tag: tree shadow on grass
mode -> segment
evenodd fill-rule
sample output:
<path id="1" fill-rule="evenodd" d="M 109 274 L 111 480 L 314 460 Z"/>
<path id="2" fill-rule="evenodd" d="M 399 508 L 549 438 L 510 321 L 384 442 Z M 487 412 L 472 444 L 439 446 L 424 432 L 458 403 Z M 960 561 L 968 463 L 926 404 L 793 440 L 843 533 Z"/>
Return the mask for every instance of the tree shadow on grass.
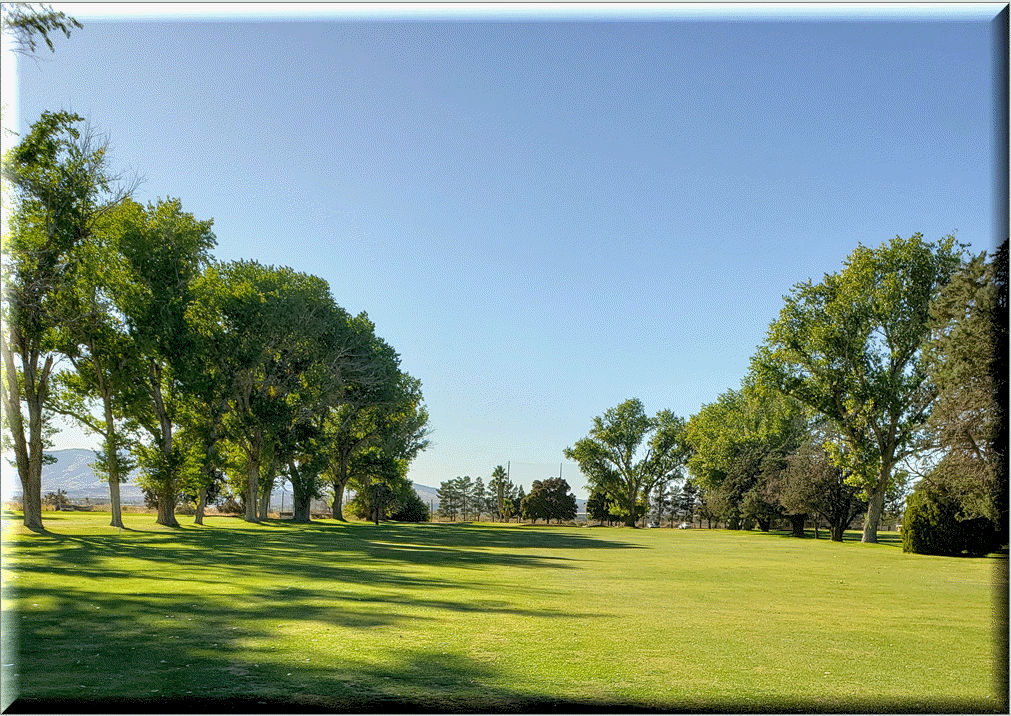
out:
<path id="1" fill-rule="evenodd" d="M 900 533 L 878 532 L 878 544 L 891 547 L 902 547 L 902 539 Z M 819 529 L 817 538 L 813 529 L 806 529 L 804 533 L 804 539 L 808 539 L 820 541 L 831 541 L 829 529 Z M 772 530 L 765 532 L 754 530 L 750 533 L 784 538 L 797 539 L 790 530 Z M 843 543 L 862 542 L 862 532 L 857 530 L 846 530 L 843 535 Z"/>
<path id="2" fill-rule="evenodd" d="M 203 662 L 199 666 L 207 674 L 224 673 L 233 686 L 223 691 L 209 678 L 204 687 L 181 696 L 165 688 L 137 698 L 109 699 L 96 690 L 78 696 L 51 699 L 19 698 L 6 713 L 70 712 L 139 713 L 313 713 L 338 712 L 431 713 L 551 713 L 556 712 L 611 713 L 1006 713 L 1006 706 L 985 700 L 927 699 L 877 699 L 866 697 L 837 702 L 815 698 L 778 698 L 774 695 L 743 696 L 727 700 L 700 697 L 630 698 L 605 693 L 596 695 L 548 694 L 529 688 L 503 686 L 494 665 L 465 655 L 406 649 L 400 651 L 395 667 L 378 668 L 362 662 L 341 670 L 308 664 L 228 663 Z"/>
<path id="3" fill-rule="evenodd" d="M 423 576 L 426 567 L 488 569 L 515 566 L 537 570 L 571 569 L 581 548 L 614 550 L 638 546 L 569 533 L 473 526 L 354 525 L 271 525 L 267 528 L 232 524 L 227 527 L 101 535 L 30 535 L 20 544 L 16 573 L 46 572 L 48 581 L 14 587 L 23 611 L 3 614 L 17 623 L 19 696 L 6 712 L 314 713 L 324 711 L 371 711 L 419 713 L 604 712 L 766 713 L 875 712 L 931 713 L 1004 712 L 1000 704 L 928 700 L 918 702 L 861 700 L 841 704 L 745 695 L 730 702 L 699 698 L 630 698 L 606 694 L 550 693 L 535 681 L 510 681 L 494 656 L 396 644 L 400 634 L 418 620 L 436 625 L 458 614 L 488 613 L 490 625 L 497 614 L 529 618 L 533 630 L 538 618 L 594 619 L 608 615 L 529 609 L 498 594 L 479 594 L 480 586 L 449 580 L 443 585 Z M 349 630 L 374 632 L 374 643 L 394 652 L 384 664 L 350 647 L 323 654 L 299 647 L 309 639 L 338 639 Z M 236 577 L 269 574 L 268 587 L 234 589 Z M 285 631 L 303 636 L 297 641 L 278 639 Z M 133 560 L 131 570 L 116 566 L 120 560 Z M 178 565 L 187 565 L 184 581 L 179 578 Z M 451 586 L 446 592 L 435 592 L 432 586 Z"/>

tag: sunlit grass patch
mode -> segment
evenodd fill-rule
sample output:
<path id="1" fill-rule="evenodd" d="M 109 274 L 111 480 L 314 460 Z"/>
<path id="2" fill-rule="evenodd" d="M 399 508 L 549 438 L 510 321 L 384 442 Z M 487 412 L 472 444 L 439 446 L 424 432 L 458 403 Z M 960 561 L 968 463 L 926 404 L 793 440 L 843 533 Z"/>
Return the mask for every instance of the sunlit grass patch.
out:
<path id="1" fill-rule="evenodd" d="M 584 710 L 653 708 L 688 711 L 1000 711 L 992 693 L 991 574 L 996 560 L 907 556 L 895 544 L 867 545 L 723 531 L 600 529 L 509 525 L 316 523 L 305 526 L 276 521 L 254 526 L 233 518 L 208 518 L 205 527 L 160 528 L 150 515 L 126 515 L 123 533 L 107 526 L 107 515 L 74 512 L 37 535 L 5 520 L 3 586 L 5 678 L 14 673 L 22 702 L 105 699 L 129 708 L 148 698 L 171 710 L 183 703 L 223 704 L 232 699 L 255 711 L 276 704 L 300 704 L 308 708 L 501 711 L 562 706 Z"/>

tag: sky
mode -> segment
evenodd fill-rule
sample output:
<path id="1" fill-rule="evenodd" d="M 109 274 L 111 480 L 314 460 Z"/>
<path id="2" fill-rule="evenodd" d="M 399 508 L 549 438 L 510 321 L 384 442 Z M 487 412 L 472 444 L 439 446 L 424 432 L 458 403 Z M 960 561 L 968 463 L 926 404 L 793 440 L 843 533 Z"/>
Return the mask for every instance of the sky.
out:
<path id="1" fill-rule="evenodd" d="M 213 218 L 217 260 L 251 259 L 321 276 L 347 312 L 367 312 L 381 336 L 401 354 L 401 369 L 421 380 L 434 444 L 411 465 L 410 479 L 433 487 L 458 475 L 487 478 L 508 461 L 514 483 L 562 475 L 581 498 L 587 481 L 561 451 L 588 434 L 594 416 L 637 396 L 651 415 L 665 408 L 686 418 L 739 384 L 792 285 L 838 271 L 851 250 L 919 232 L 932 241 L 953 233 L 975 253 L 996 247 L 992 21 L 1003 5 L 843 6 L 432 6 L 147 6 L 84 4 L 63 7 L 85 25 L 37 56 L 13 62 L 4 54 L 6 120 L 24 134 L 43 110 L 72 109 L 110 138 L 113 166 L 143 178 L 134 198 L 178 197 L 197 219 Z M 97 439 L 69 426 L 55 437 L 55 448 L 95 447 Z"/>

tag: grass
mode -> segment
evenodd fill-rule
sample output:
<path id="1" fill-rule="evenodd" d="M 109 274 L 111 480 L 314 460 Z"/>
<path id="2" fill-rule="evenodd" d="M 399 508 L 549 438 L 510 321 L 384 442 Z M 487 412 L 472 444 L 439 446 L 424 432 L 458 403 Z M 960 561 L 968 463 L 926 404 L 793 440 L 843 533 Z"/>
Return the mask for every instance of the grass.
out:
<path id="1" fill-rule="evenodd" d="M 747 712 L 1007 712 L 1006 690 L 994 687 L 1007 673 L 994 668 L 992 583 L 998 559 L 956 559 L 903 554 L 896 539 L 877 545 L 794 539 L 780 534 L 474 524 L 344 524 L 326 520 L 303 526 L 280 520 L 252 526 L 235 518 L 209 517 L 204 527 L 161 528 L 150 515 L 124 514 L 125 531 L 109 528 L 105 513 L 47 513 L 47 533 L 35 534 L 20 527 L 20 515 L 4 514 L 3 605 L 3 706 L 17 710 L 172 710 L 315 711 L 320 709 L 421 711 L 648 710 Z"/>

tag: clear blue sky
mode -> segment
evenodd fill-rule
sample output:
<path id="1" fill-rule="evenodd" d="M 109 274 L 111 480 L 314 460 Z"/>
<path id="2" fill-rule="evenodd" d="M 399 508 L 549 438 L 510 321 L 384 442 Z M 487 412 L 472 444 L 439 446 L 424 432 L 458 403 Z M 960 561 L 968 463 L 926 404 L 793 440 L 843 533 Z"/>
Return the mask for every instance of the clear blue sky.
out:
<path id="1" fill-rule="evenodd" d="M 411 479 L 432 486 L 458 475 L 487 478 L 495 466 L 512 460 L 514 482 L 556 475 L 564 448 L 587 434 L 592 418 L 629 397 L 640 397 L 651 414 L 666 407 L 686 418 L 739 382 L 792 284 L 838 270 L 851 250 L 919 231 L 932 240 L 953 232 L 976 251 L 992 248 L 993 123 L 991 21 L 1000 4 L 890 12 L 711 9 L 703 15 L 652 10 L 647 13 L 485 14 L 322 16 L 318 5 L 302 21 L 208 17 L 113 20 L 86 5 L 65 7 L 85 24 L 52 53 L 19 62 L 18 121 L 22 133 L 44 108 L 76 110 L 111 138 L 115 165 L 143 176 L 137 199 L 176 196 L 198 219 L 214 218 L 218 259 L 252 259 L 322 276 L 348 312 L 368 311 L 380 334 L 401 353 L 402 368 L 422 381 L 435 444 L 412 465 Z M 70 430 L 57 437 L 57 447 L 83 447 L 96 443 Z M 568 461 L 562 473 L 582 498 L 585 480 Z"/>

